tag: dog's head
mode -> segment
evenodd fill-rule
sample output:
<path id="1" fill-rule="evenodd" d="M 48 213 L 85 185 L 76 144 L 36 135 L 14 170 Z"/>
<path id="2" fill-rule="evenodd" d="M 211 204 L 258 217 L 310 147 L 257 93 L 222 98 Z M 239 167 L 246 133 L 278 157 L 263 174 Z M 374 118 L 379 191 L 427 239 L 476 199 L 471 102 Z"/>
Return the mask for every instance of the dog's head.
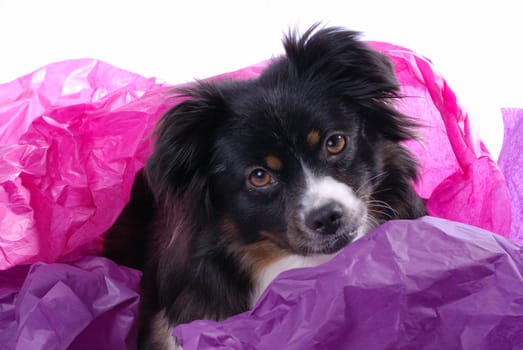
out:
<path id="1" fill-rule="evenodd" d="M 337 28 L 319 29 L 313 28 L 300 37 L 291 33 L 284 41 L 286 55 L 274 61 L 256 80 L 214 83 L 201 82 L 183 92 L 187 98 L 168 112 L 159 125 L 155 150 L 147 165 L 147 174 L 156 197 L 161 201 L 182 201 L 191 215 L 191 219 L 205 227 L 201 232 L 213 232 L 217 241 L 236 242 L 240 247 L 255 246 L 260 250 L 270 245 L 282 250 L 301 255 L 333 253 L 364 234 L 375 225 L 390 218 L 419 216 L 422 211 L 410 196 L 415 196 L 410 183 L 416 178 L 415 162 L 399 142 L 413 137 L 411 120 L 393 108 L 392 102 L 398 95 L 398 88 L 391 65 L 386 57 L 370 49 L 358 39 L 358 33 Z"/>

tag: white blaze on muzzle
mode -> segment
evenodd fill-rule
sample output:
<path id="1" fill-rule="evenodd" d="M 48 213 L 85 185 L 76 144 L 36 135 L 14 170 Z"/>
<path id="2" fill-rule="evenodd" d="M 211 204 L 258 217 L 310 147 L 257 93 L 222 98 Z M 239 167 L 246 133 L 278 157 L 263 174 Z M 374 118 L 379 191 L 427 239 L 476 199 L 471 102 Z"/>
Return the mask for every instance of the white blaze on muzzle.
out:
<path id="1" fill-rule="evenodd" d="M 366 232 L 367 210 L 365 202 L 357 196 L 354 190 L 348 185 L 335 179 L 330 176 L 316 176 L 306 168 L 304 167 L 306 178 L 306 188 L 301 199 L 299 216 L 303 223 L 305 223 L 308 215 L 315 211 L 327 206 L 334 205 L 342 211 L 344 221 L 353 225 L 355 229 L 355 239 L 360 238 Z"/>

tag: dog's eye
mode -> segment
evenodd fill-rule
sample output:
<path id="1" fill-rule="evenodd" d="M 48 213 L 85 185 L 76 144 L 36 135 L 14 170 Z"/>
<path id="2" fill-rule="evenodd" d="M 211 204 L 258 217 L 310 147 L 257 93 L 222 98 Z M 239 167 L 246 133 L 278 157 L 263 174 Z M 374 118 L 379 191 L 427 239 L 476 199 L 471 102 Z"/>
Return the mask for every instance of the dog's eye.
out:
<path id="1" fill-rule="evenodd" d="M 336 155 L 342 152 L 346 147 L 347 141 L 346 137 L 340 134 L 333 134 L 327 138 L 325 145 L 327 152 L 331 155 Z"/>
<path id="2" fill-rule="evenodd" d="M 273 181 L 272 177 L 269 172 L 263 169 L 259 168 L 258 168 L 254 170 L 253 170 L 248 177 L 248 180 L 250 184 L 254 187 L 259 188 L 265 187 L 271 184 Z"/>

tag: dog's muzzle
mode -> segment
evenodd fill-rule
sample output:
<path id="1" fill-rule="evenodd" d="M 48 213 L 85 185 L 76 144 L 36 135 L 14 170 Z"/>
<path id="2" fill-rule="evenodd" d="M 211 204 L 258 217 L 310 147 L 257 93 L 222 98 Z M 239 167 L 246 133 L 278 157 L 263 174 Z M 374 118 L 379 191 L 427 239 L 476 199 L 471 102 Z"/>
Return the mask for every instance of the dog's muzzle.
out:
<path id="1" fill-rule="evenodd" d="M 304 192 L 300 203 L 297 209 L 296 221 L 298 230 L 291 237 L 291 245 L 299 252 L 330 254 L 339 250 L 351 242 L 363 236 L 366 231 L 367 211 L 364 201 L 357 196 L 351 187 L 329 176 L 314 177 L 309 174 Z"/>

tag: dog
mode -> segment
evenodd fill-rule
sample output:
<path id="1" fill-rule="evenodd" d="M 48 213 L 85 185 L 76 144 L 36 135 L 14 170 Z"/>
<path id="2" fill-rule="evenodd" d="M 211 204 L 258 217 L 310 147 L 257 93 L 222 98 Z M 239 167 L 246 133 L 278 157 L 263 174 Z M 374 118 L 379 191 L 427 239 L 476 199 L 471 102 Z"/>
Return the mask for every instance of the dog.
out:
<path id="1" fill-rule="evenodd" d="M 402 143 L 416 138 L 417 122 L 395 109 L 394 102 L 401 97 L 392 66 L 387 57 L 373 50 L 362 41 L 358 32 L 338 27 L 321 27 L 314 25 L 301 36 L 293 30 L 283 38 L 285 54 L 273 60 L 258 78 L 242 81 L 198 82 L 177 92 L 186 98 L 166 113 L 158 124 L 153 152 L 144 169 L 137 174 L 130 202 L 106 236 L 106 255 L 127 265 L 143 269 L 139 326 L 139 349 L 168 349 L 175 345 L 171 332 L 173 326 L 199 319 L 221 320 L 251 308 L 263 291 L 280 272 L 293 268 L 319 265 L 386 220 L 418 218 L 426 214 L 424 203 L 412 187 L 419 175 L 415 158 Z"/>

